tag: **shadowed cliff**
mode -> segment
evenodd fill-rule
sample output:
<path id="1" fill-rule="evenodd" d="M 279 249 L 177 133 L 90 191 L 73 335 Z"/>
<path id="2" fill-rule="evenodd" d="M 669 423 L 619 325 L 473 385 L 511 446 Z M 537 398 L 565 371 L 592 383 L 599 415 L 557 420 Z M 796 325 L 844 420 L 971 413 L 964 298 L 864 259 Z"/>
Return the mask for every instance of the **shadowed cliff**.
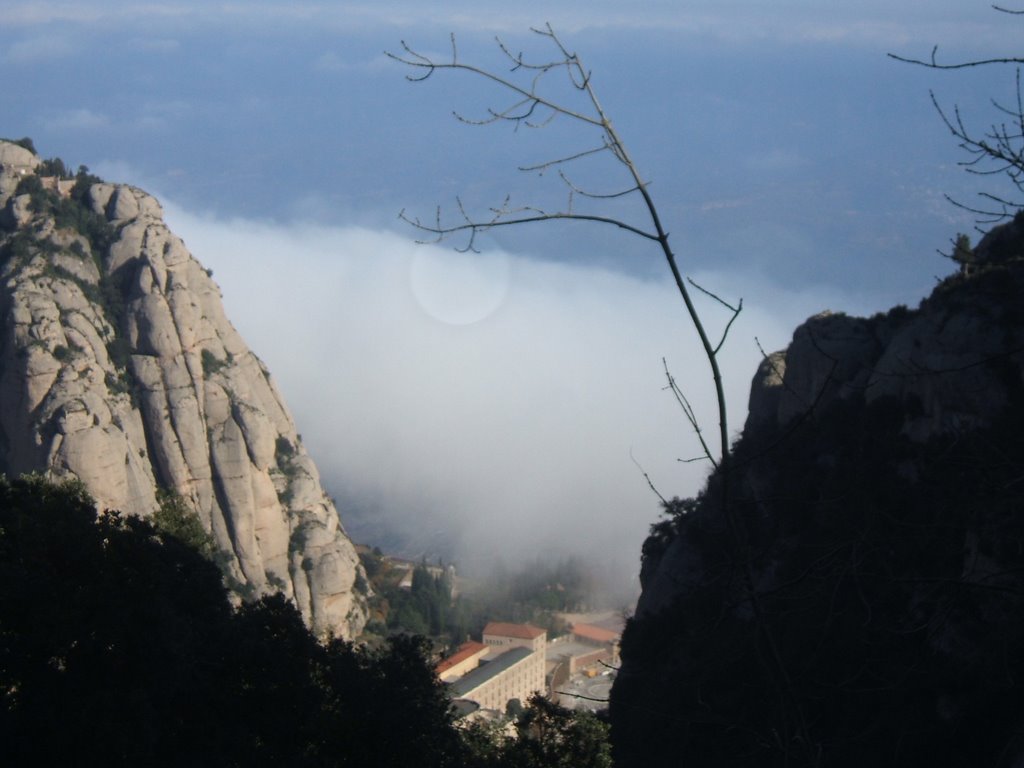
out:
<path id="1" fill-rule="evenodd" d="M 753 381 L 748 419 L 728 478 L 716 472 L 698 499 L 671 501 L 643 547 L 642 596 L 622 640 L 622 667 L 611 696 L 612 734 L 619 766 L 677 764 L 712 766 L 1015 765 L 1024 758 L 1024 505 L 1024 236 L 1017 220 L 985 236 L 959 274 L 943 280 L 917 310 L 898 309 L 867 319 L 825 313 L 798 327 L 787 350 L 766 357 Z M 730 527 L 724 505 L 729 504 L 740 524 Z"/>

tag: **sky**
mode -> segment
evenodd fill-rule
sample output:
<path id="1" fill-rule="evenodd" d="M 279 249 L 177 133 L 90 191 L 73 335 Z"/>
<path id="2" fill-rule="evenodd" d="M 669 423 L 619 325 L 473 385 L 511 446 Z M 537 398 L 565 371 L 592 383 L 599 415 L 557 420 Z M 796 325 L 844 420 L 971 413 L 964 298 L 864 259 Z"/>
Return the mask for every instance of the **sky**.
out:
<path id="1" fill-rule="evenodd" d="M 401 41 L 428 55 L 449 56 L 454 33 L 460 60 L 506 70 L 494 37 L 539 60 L 551 52 L 528 28 L 550 23 L 591 72 L 593 86 L 647 182 L 685 273 L 728 301 L 745 303 L 722 354 L 733 436 L 742 429 L 750 380 L 762 350 L 782 349 L 801 320 L 823 310 L 870 314 L 900 303 L 914 306 L 952 266 L 938 254 L 959 231 L 974 233 L 974 218 L 948 203 L 947 194 L 969 203 L 1000 180 L 964 174 L 956 144 L 932 107 L 929 93 L 982 129 L 995 119 L 990 99 L 1013 99 L 1013 71 L 999 68 L 938 72 L 892 61 L 887 52 L 954 61 L 1015 53 L 1019 21 L 972 0 L 890 0 L 839 4 L 808 0 L 610 1 L 367 3 L 52 2 L 0 0 L 0 136 L 32 137 L 40 153 L 146 189 L 163 201 L 168 223 L 220 284 L 229 316 L 274 374 L 352 536 L 409 554 L 451 557 L 468 566 L 570 553 L 590 558 L 615 584 L 635 590 L 641 542 L 659 507 L 643 471 L 665 497 L 696 494 L 708 470 L 694 436 L 664 385 L 666 363 L 712 434 L 716 422 L 708 372 L 658 249 L 644 239 L 597 224 L 548 224 L 494 231 L 479 239 L 480 254 L 459 254 L 456 242 L 420 246 L 398 211 L 428 219 L 462 204 L 479 215 L 510 196 L 515 205 L 561 206 L 567 191 L 555 173 L 523 173 L 516 169 L 594 147 L 594 134 L 561 118 L 540 129 L 460 124 L 453 110 L 474 120 L 505 104 L 502 93 L 460 73 L 439 73 L 417 84 L 384 51 L 401 52 Z M 622 189 L 620 170 L 605 155 L 573 166 L 572 181 L 603 193 Z M 593 210 L 644 223 L 635 201 L 612 200 Z M 727 317 L 706 299 L 700 304 L 716 334 Z"/>

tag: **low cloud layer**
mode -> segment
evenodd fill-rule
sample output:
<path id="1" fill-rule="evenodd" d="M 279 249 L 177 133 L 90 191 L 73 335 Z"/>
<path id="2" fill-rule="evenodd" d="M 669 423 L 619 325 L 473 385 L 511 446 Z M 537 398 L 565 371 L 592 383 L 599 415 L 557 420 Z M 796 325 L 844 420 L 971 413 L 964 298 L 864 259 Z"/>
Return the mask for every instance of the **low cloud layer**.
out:
<path id="1" fill-rule="evenodd" d="M 953 0 L 931 1 L 926 13 L 914 5 L 868 0 L 847 8 L 805 0 L 790 0 L 769 5 L 752 0 L 678 3 L 667 0 L 650 0 L 639 14 L 634 8 L 612 0 L 557 0 L 553 3 L 526 2 L 514 6 L 452 0 L 429 5 L 401 0 L 372 4 L 361 2 L 324 3 L 264 2 L 250 6 L 181 0 L 142 4 L 116 0 L 69 3 L 41 3 L 37 0 L 14 0 L 5 11 L 5 23 L 15 29 L 57 24 L 151 27 L 156 22 L 163 28 L 186 29 L 195 25 L 220 25 L 250 29 L 314 24 L 342 32 L 394 28 L 421 29 L 426 27 L 482 33 L 517 33 L 548 21 L 562 32 L 644 30 L 668 30 L 731 42 L 762 40 L 905 43 L 915 39 L 933 43 L 963 41 L 965 28 L 987 42 L 1014 41 L 1002 20 L 985 17 L 986 6 L 975 8 Z"/>
<path id="2" fill-rule="evenodd" d="M 700 453 L 697 442 L 664 385 L 663 356 L 697 409 L 708 432 L 715 434 L 714 400 L 706 365 L 670 281 L 653 283 L 602 270 L 545 263 L 500 252 L 471 257 L 392 234 L 355 228 L 274 227 L 249 221 L 213 221 L 170 207 L 167 221 L 221 285 L 229 316 L 275 376 L 345 521 L 357 537 L 401 533 L 411 550 L 456 557 L 465 564 L 501 560 L 510 565 L 550 553 L 583 554 L 620 585 L 634 582 L 643 538 L 659 507 L 636 464 L 643 467 L 664 496 L 692 494 L 699 490 L 707 465 L 679 463 Z M 822 295 L 779 293 L 763 280 L 743 276 L 703 275 L 696 278 L 725 296 L 746 296 L 746 308 L 732 332 L 724 358 L 734 432 L 742 426 L 750 378 L 759 358 L 755 334 L 767 350 L 785 346 L 796 321 L 829 305 Z"/>

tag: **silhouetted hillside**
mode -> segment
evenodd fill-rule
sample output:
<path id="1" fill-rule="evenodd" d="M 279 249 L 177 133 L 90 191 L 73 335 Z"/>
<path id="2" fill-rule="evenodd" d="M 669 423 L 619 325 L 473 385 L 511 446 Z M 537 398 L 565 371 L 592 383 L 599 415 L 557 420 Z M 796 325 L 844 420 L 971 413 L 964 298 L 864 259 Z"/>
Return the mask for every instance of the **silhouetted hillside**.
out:
<path id="1" fill-rule="evenodd" d="M 612 693 L 611 711 L 617 766 L 683 764 L 718 766 L 1019 765 L 1024 755 L 1024 331 L 1024 244 L 1019 221 L 1000 228 L 983 240 L 961 273 L 943 281 L 917 311 L 901 308 L 867 319 L 825 314 L 799 327 L 788 350 L 767 358 L 753 383 L 750 414 L 728 478 L 717 472 L 699 499 L 671 502 L 643 548 L 643 596 L 622 640 L 623 665 Z"/>

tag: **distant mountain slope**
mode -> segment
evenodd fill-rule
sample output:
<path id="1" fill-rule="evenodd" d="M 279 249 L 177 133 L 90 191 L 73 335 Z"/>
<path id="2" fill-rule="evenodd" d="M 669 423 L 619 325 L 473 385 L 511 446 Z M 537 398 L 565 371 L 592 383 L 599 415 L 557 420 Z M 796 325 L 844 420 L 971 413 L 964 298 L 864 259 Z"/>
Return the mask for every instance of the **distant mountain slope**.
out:
<path id="1" fill-rule="evenodd" d="M 20 145 L 0 140 L 0 314 L 0 470 L 10 474 L 37 471 L 83 479 L 100 506 L 146 515 L 156 510 L 161 489 L 180 493 L 229 559 L 228 572 L 250 593 L 281 592 L 294 599 L 307 623 L 317 631 L 354 637 L 366 620 L 365 580 L 358 559 L 268 371 L 225 318 L 218 286 L 163 222 L 160 203 L 137 188 L 101 182 L 83 171 L 71 180 Z"/>
<path id="2" fill-rule="evenodd" d="M 681 763 L 705 766 L 1021 765 L 1024 760 L 1024 235 L 1024 214 L 992 231 L 916 311 L 901 307 L 868 319 L 824 313 L 799 326 L 788 349 L 767 357 L 754 379 L 744 434 L 736 446 L 728 490 L 719 471 L 698 500 L 673 501 L 643 547 L 642 596 L 622 639 L 622 666 L 611 696 L 612 731 L 618 765 L 625 767 Z M 738 522 L 732 524 L 722 504 L 730 505 Z"/>

